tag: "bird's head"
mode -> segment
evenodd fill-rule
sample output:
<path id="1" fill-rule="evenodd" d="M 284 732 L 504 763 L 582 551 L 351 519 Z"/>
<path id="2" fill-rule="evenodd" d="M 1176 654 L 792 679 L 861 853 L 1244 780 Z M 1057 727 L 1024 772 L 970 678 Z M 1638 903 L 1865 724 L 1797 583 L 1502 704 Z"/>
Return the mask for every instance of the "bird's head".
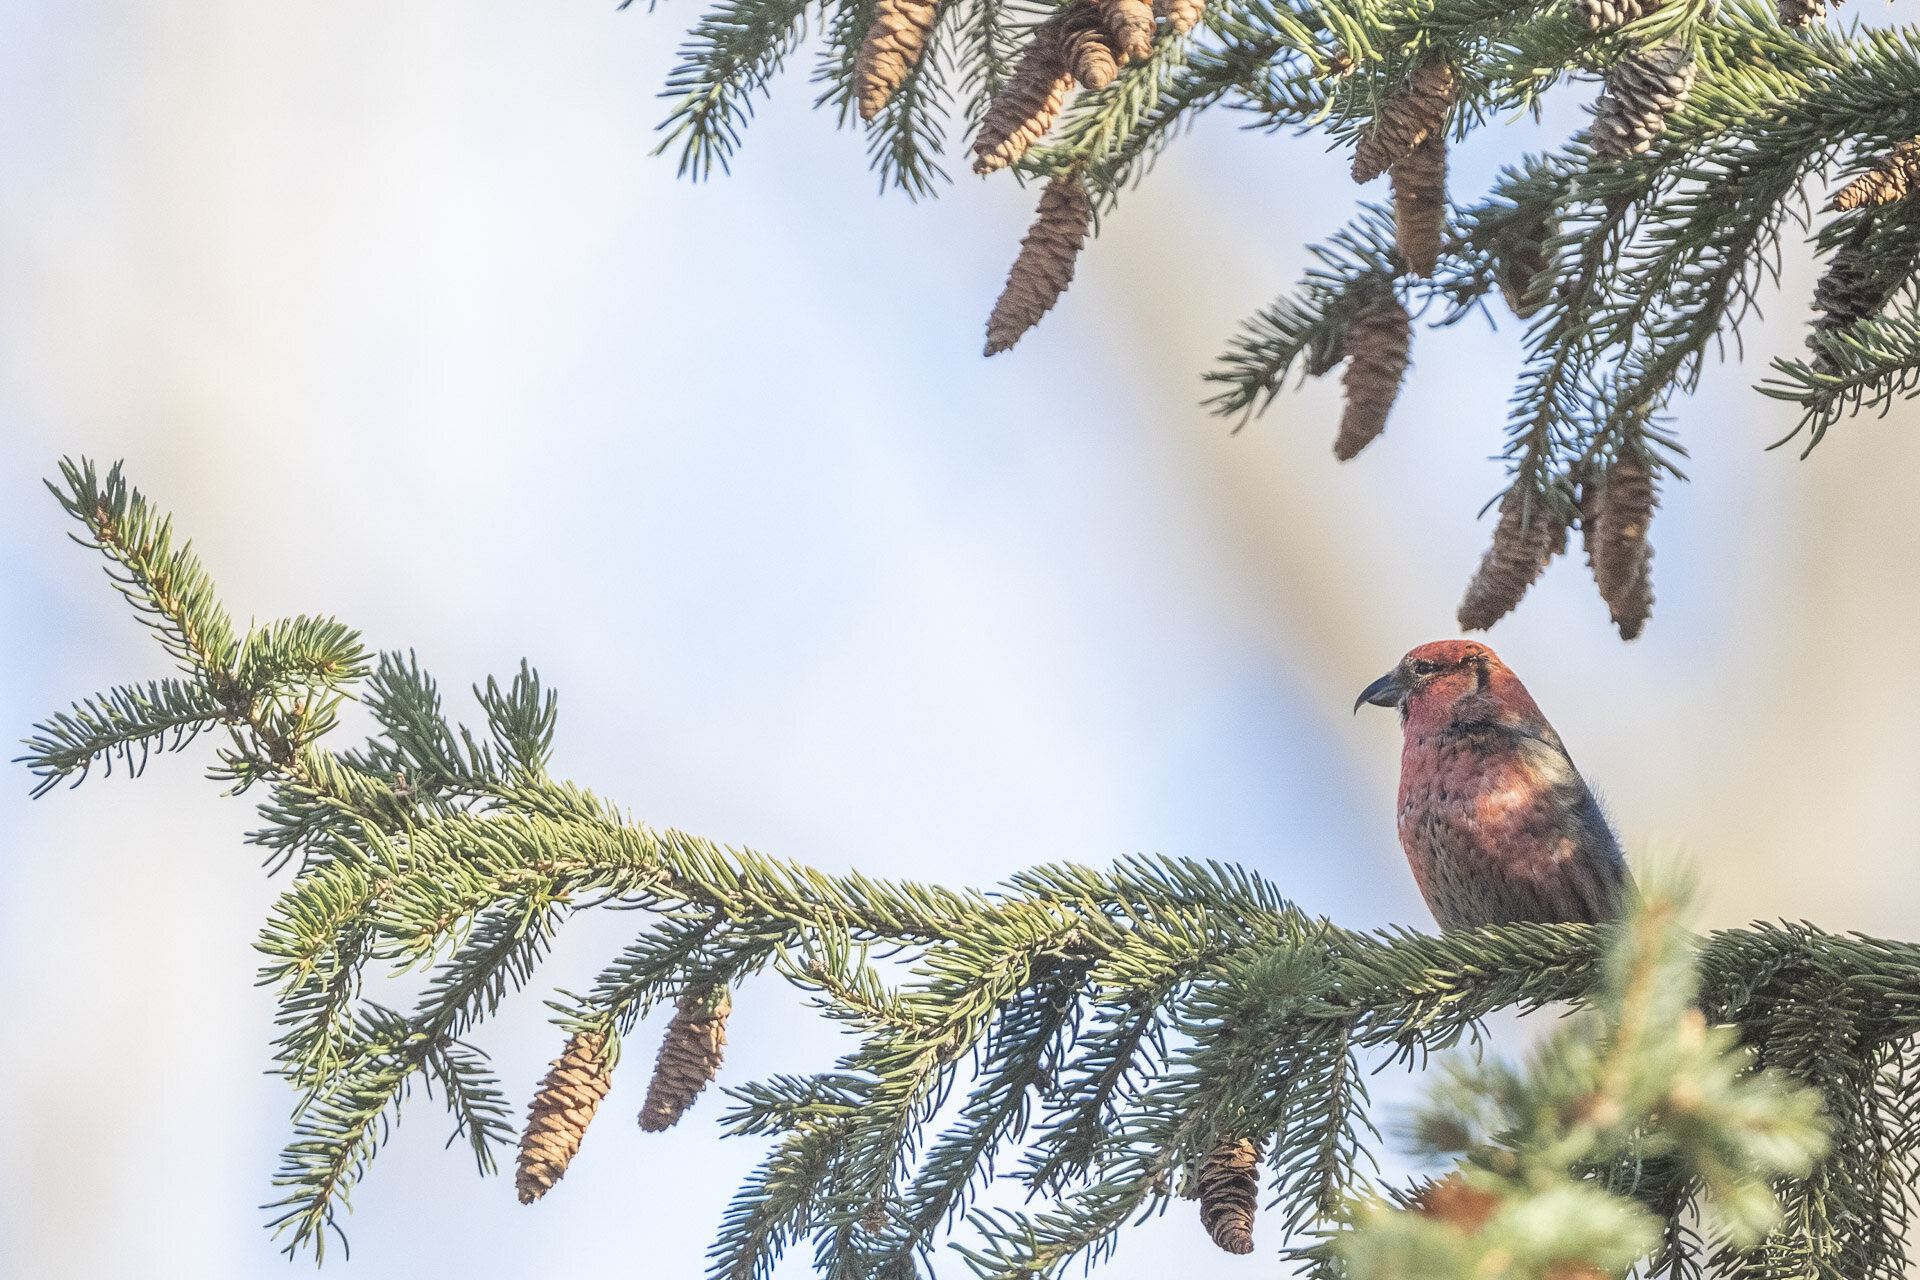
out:
<path id="1" fill-rule="evenodd" d="M 1409 651 L 1391 672 L 1370 684 L 1356 699 L 1355 709 L 1364 704 L 1396 707 L 1410 732 L 1476 722 L 1496 722 L 1514 725 L 1545 723 L 1540 711 L 1515 674 L 1487 646 L 1467 639 L 1431 642 Z"/>

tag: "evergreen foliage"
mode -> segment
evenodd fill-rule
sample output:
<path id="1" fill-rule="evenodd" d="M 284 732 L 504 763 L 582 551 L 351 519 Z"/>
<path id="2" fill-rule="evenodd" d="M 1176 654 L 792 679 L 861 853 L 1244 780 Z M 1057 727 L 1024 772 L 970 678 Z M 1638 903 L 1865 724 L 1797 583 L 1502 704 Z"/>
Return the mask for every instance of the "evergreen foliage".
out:
<path id="1" fill-rule="evenodd" d="M 1844 29 L 1816 20 L 1826 6 L 1744 0 L 1210 0 L 1193 25 L 1201 0 L 1162 1 L 1159 36 L 1109 82 L 1077 93 L 1049 138 L 1011 148 L 1020 179 L 1071 179 L 1086 189 L 1097 220 L 1199 113 L 1224 104 L 1253 129 L 1303 131 L 1360 151 L 1355 177 L 1377 176 L 1439 116 L 1441 142 L 1538 108 L 1550 92 L 1597 94 L 1593 127 L 1551 151 L 1518 159 L 1481 200 L 1450 207 L 1430 180 L 1420 188 L 1424 212 L 1397 236 L 1390 211 L 1369 204 L 1314 251 L 1320 262 L 1295 292 L 1249 320 L 1211 373 L 1214 410 L 1240 422 L 1268 405 L 1294 374 L 1317 377 L 1347 355 L 1354 322 L 1389 290 L 1409 312 L 1446 326 L 1502 305 L 1525 323 L 1525 357 L 1511 401 L 1504 458 L 1525 506 L 1577 525 L 1576 492 L 1586 474 L 1630 458 L 1678 478 L 1685 451 L 1669 417 L 1675 397 L 1695 388 L 1710 354 L 1734 343 L 1796 234 L 1810 224 L 1806 190 L 1829 179 L 1880 173 L 1879 207 L 1841 201 L 1816 230 L 1821 254 L 1857 241 L 1861 307 L 1815 326 L 1809 360 L 1776 355 L 1764 393 L 1797 405 L 1809 449 L 1842 417 L 1920 393 L 1920 212 L 1900 161 L 1920 133 L 1920 31 Z M 978 130 L 1021 47 L 1051 40 L 1060 17 L 1094 0 L 945 0 L 935 41 L 869 128 L 870 150 L 884 183 L 926 196 L 945 178 L 938 161 L 952 100 L 941 84 L 955 76 L 973 89 L 961 111 L 966 132 Z M 665 94 L 673 102 L 662 145 L 697 177 L 730 160 L 755 96 L 800 40 L 809 6 L 800 0 L 726 0 L 698 22 Z M 873 0 L 820 0 L 822 101 L 849 123 L 854 63 L 873 23 Z M 1018 339 L 1002 322 L 988 354 Z M 1431 270 L 1435 219 L 1445 220 Z M 1441 72 L 1445 92 L 1421 86 Z"/>
<path id="2" fill-rule="evenodd" d="M 1526 924 L 1445 934 L 1357 933 L 1302 913 L 1268 883 L 1232 866 L 1132 857 L 1104 872 L 1060 863 L 1028 870 L 991 893 L 831 874 L 633 822 L 606 801 L 547 772 L 557 701 L 530 668 L 473 690 L 487 725 L 478 733 L 449 721 L 436 685 L 410 655 L 368 656 L 351 630 L 302 618 L 236 636 L 199 562 L 137 491 L 86 462 L 65 465 L 55 493 L 183 676 L 90 699 L 38 726 L 24 757 L 43 791 L 90 768 L 225 729 L 212 776 L 264 794 L 251 841 L 292 874 L 258 942 L 279 1007 L 274 1066 L 296 1097 L 272 1224 L 318 1258 L 415 1084 L 440 1097 L 483 1173 L 518 1136 L 485 1056 L 467 1037 L 533 975 L 558 928 L 593 907 L 633 909 L 643 924 L 587 991 L 549 1001 L 583 1092 L 536 1102 L 537 1195 L 560 1177 L 638 1020 L 657 1004 L 678 1004 L 683 1018 L 723 1016 L 728 990 L 771 969 L 847 1032 L 853 1046 L 831 1071 L 730 1085 L 725 1132 L 771 1139 L 771 1151 L 728 1209 L 711 1255 L 714 1278 L 759 1280 L 785 1250 L 810 1245 L 821 1272 L 842 1277 L 922 1275 L 949 1230 L 978 1276 L 1028 1280 L 1109 1255 L 1126 1223 L 1196 1193 L 1210 1153 L 1245 1142 L 1259 1153 L 1265 1240 L 1314 1276 L 1488 1275 L 1501 1248 L 1515 1276 L 1617 1274 L 1629 1261 L 1678 1280 L 1715 1270 L 1755 1277 L 1899 1277 L 1920 1151 L 1920 945 L 1767 924 L 1694 939 L 1658 909 L 1619 930 Z M 1417 1192 L 1378 1185 L 1367 1071 L 1424 1064 L 1429 1054 L 1474 1039 L 1486 1014 L 1560 1002 L 1599 1012 L 1552 1041 L 1528 1071 L 1456 1074 L 1420 1131 L 1428 1148 L 1467 1157 L 1454 1191 L 1498 1203 L 1472 1230 L 1448 1214 L 1394 1212 Z M 380 727 L 358 750 L 320 743 L 345 697 L 359 697 Z M 389 1008 L 366 989 L 370 975 L 425 972 L 414 1006 Z M 1030 1191 L 1038 1207 L 1012 1212 L 976 1203 L 996 1169 Z"/>

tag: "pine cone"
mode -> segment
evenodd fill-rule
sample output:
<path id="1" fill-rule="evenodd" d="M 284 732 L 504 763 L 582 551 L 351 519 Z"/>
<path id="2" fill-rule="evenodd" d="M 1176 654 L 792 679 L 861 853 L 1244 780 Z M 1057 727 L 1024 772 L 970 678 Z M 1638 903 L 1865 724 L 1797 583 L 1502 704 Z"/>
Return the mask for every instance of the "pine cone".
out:
<path id="1" fill-rule="evenodd" d="M 1574 18 L 1595 32 L 1610 30 L 1636 20 L 1658 9 L 1664 0 L 1574 0 L 1572 8 Z"/>
<path id="2" fill-rule="evenodd" d="M 1106 87 L 1118 73 L 1121 61 L 1102 22 L 1098 8 L 1091 3 L 1081 3 L 1069 10 L 1061 34 L 1063 60 L 1082 88 L 1095 91 Z"/>
<path id="3" fill-rule="evenodd" d="M 1260 1185 L 1258 1172 L 1259 1150 L 1253 1142 L 1243 1139 L 1224 1139 L 1210 1152 L 1199 1171 L 1197 1180 L 1201 1220 L 1213 1241 L 1223 1250 L 1237 1254 L 1248 1254 L 1253 1248 L 1252 1229 L 1257 1208 Z"/>
<path id="4" fill-rule="evenodd" d="M 1827 211 L 1849 211 L 1857 208 L 1882 206 L 1905 198 L 1920 184 L 1920 139 L 1899 143 L 1879 158 L 1872 169 L 1853 180 L 1828 203 Z"/>
<path id="5" fill-rule="evenodd" d="M 527 1205 L 542 1197 L 562 1177 L 577 1152 L 586 1129 L 611 1084 L 601 1055 L 606 1039 L 598 1033 L 584 1032 L 572 1035 L 559 1058 L 554 1061 L 530 1105 L 528 1121 L 520 1142 L 517 1163 L 516 1186 L 519 1202 Z"/>
<path id="6" fill-rule="evenodd" d="M 1777 0 L 1776 7 L 1778 16 L 1782 25 L 1792 28 L 1806 27 L 1815 19 L 1825 17 L 1827 10 L 1826 3 L 1822 0 Z"/>
<path id="7" fill-rule="evenodd" d="M 1074 74 L 1064 61 L 1061 37 L 1065 15 L 1059 15 L 1038 26 L 1009 79 L 1004 83 L 984 115 L 972 147 L 977 156 L 972 167 L 977 174 L 986 174 L 1009 165 L 1050 128 L 1074 86 Z"/>
<path id="8" fill-rule="evenodd" d="M 1877 312 L 1890 292 L 1886 282 L 1866 270 L 1860 260 L 1860 252 L 1872 224 L 1864 221 L 1850 238 L 1833 255 L 1826 271 L 1816 284 L 1812 306 L 1821 313 L 1812 323 L 1815 330 L 1831 332 L 1845 329 Z M 1819 344 L 1810 336 L 1807 345 L 1819 351 Z"/>
<path id="9" fill-rule="evenodd" d="M 1150 56 L 1156 28 L 1152 5 L 1146 0 L 1097 0 L 1101 16 L 1116 49 L 1128 59 L 1144 59 Z"/>
<path id="10" fill-rule="evenodd" d="M 1607 469 L 1599 483 L 1584 486 L 1581 501 L 1583 541 L 1594 580 L 1624 641 L 1636 638 L 1650 614 L 1653 601 L 1650 572 L 1651 548 L 1647 535 L 1657 499 L 1651 471 L 1641 458 L 1627 454 Z"/>
<path id="11" fill-rule="evenodd" d="M 719 1072 L 726 1040 L 725 1025 L 731 1006 L 729 990 L 722 988 L 714 992 L 692 992 L 681 999 L 661 1045 L 645 1102 L 639 1115 L 640 1128 L 652 1133 L 672 1127 Z"/>
<path id="12" fill-rule="evenodd" d="M 1495 1194 L 1470 1186 L 1456 1173 L 1425 1187 L 1416 1198 L 1414 1207 L 1420 1214 L 1449 1224 L 1469 1234 L 1478 1232 L 1498 1208 L 1501 1200 Z"/>
<path id="13" fill-rule="evenodd" d="M 880 112 L 922 56 L 937 18 L 938 0 L 877 0 L 873 18 L 855 64 L 855 92 L 861 119 L 870 121 Z"/>
<path id="14" fill-rule="evenodd" d="M 1447 216 L 1446 176 L 1447 172 L 1447 141 L 1445 131 L 1436 129 L 1390 168 L 1397 246 L 1414 276 L 1431 277 L 1436 267 Z"/>
<path id="15" fill-rule="evenodd" d="M 1341 346 L 1348 362 L 1343 378 L 1346 402 L 1334 448 L 1336 459 L 1350 460 L 1383 431 L 1409 364 L 1411 321 L 1403 306 L 1390 291 L 1355 317 Z"/>
<path id="16" fill-rule="evenodd" d="M 1653 138 L 1666 129 L 1666 118 L 1681 107 L 1694 82 L 1696 70 L 1690 47 L 1683 40 L 1673 40 L 1641 48 L 1620 61 L 1608 76 L 1607 89 L 1597 103 L 1587 140 L 1597 156 L 1618 160 L 1647 150 Z"/>
<path id="17" fill-rule="evenodd" d="M 1372 129 L 1359 140 L 1352 167 L 1352 178 L 1359 183 L 1370 181 L 1386 171 L 1429 135 L 1442 129 L 1453 102 L 1456 78 L 1451 64 L 1437 58 L 1421 64 L 1381 106 Z"/>
<path id="18" fill-rule="evenodd" d="M 1176 34 L 1187 34 L 1197 26 L 1204 13 L 1206 0 L 1154 0 L 1153 9 L 1155 13 L 1167 19 L 1170 30 Z"/>
<path id="19" fill-rule="evenodd" d="M 1083 246 L 1091 218 L 1091 204 L 1077 176 L 1069 174 L 1053 178 L 1042 193 L 1034 223 L 1022 243 L 1006 284 L 988 320 L 985 354 L 989 356 L 1011 348 L 1057 301 L 1072 281 L 1076 258 Z"/>
<path id="20" fill-rule="evenodd" d="M 1545 303 L 1545 297 L 1529 298 L 1535 279 L 1543 273 L 1551 272 L 1554 264 L 1546 251 L 1546 243 L 1558 233 L 1558 228 L 1550 221 L 1544 219 L 1516 239 L 1497 263 L 1497 279 L 1504 299 L 1517 318 L 1524 320 L 1531 318 Z"/>
<path id="21" fill-rule="evenodd" d="M 1492 544 L 1470 584 L 1456 615 L 1462 630 L 1486 630 L 1516 606 L 1544 568 L 1556 545 L 1561 545 L 1560 519 L 1542 495 L 1515 485 L 1502 501 Z"/>

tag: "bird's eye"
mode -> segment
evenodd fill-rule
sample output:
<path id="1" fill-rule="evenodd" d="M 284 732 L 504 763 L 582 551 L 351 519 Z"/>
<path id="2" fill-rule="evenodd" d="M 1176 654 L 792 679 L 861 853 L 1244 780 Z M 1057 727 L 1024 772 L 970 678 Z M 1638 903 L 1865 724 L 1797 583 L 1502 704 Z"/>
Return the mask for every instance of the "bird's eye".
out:
<path id="1" fill-rule="evenodd" d="M 1418 676 L 1429 676 L 1438 670 L 1438 664 L 1430 660 L 1415 660 L 1411 668 L 1413 673 Z"/>

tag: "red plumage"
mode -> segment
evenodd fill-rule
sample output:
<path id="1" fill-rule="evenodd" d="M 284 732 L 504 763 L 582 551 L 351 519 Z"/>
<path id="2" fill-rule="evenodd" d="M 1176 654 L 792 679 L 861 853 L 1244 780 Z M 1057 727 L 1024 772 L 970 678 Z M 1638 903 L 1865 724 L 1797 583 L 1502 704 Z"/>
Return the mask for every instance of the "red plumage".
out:
<path id="1" fill-rule="evenodd" d="M 1398 707 L 1404 731 L 1398 821 L 1401 843 L 1426 902 L 1443 930 L 1519 921 L 1598 922 L 1616 917 L 1629 879 L 1617 839 L 1558 736 L 1517 677 L 1487 646 L 1471 641 L 1441 641 L 1420 646 L 1361 694 L 1359 702 Z"/>

